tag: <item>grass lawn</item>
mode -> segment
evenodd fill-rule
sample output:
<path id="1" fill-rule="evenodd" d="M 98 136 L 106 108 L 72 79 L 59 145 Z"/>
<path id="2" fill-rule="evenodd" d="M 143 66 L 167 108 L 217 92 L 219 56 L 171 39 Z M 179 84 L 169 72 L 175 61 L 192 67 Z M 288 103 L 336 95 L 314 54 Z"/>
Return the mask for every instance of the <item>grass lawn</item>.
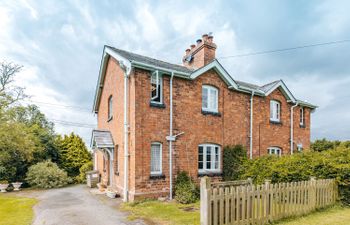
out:
<path id="1" fill-rule="evenodd" d="M 143 219 L 147 222 L 154 224 L 180 225 L 194 225 L 199 224 L 200 219 L 199 214 L 199 202 L 194 204 L 184 205 L 173 202 L 167 203 L 169 202 L 149 201 L 144 201 L 132 203 L 127 203 L 123 204 L 121 209 L 127 211 L 131 212 L 129 219 L 132 220 L 139 218 Z"/>
<path id="2" fill-rule="evenodd" d="M 32 222 L 34 214 L 32 207 L 37 203 L 36 199 L 20 197 L 8 196 L 5 194 L 0 193 L 0 225 L 30 225 Z"/>
<path id="3" fill-rule="evenodd" d="M 317 211 L 308 215 L 302 216 L 295 218 L 290 218 L 275 224 L 282 225 L 336 225 L 349 225 L 350 223 L 350 207 L 347 208 L 337 205 L 326 209 Z"/>
<path id="4" fill-rule="evenodd" d="M 131 213 L 128 219 L 132 220 L 140 218 L 151 224 L 184 225 L 194 225 L 199 224 L 200 217 L 199 212 L 199 202 L 194 204 L 184 205 L 173 202 L 169 203 L 168 202 L 150 201 L 143 201 L 139 202 L 122 204 L 122 209 Z M 332 207 L 314 212 L 308 215 L 285 219 L 273 224 L 284 225 L 335 225 L 333 224 L 342 225 L 350 225 L 350 208 L 342 207 L 337 205 Z"/>

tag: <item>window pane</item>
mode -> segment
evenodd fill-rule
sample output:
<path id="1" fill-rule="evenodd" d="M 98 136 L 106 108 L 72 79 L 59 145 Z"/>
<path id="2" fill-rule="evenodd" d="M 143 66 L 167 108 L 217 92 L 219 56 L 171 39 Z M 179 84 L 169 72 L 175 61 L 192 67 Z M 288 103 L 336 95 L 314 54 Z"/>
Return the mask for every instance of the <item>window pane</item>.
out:
<path id="1" fill-rule="evenodd" d="M 203 169 L 203 148 L 204 147 L 200 146 L 198 148 L 198 169 Z"/>
<path id="2" fill-rule="evenodd" d="M 215 164 L 214 168 L 217 169 L 219 169 L 219 148 L 217 147 L 215 147 Z"/>
<path id="3" fill-rule="evenodd" d="M 279 120 L 280 116 L 280 104 L 276 102 L 276 119 Z"/>
<path id="4" fill-rule="evenodd" d="M 211 146 L 207 146 L 207 148 L 205 149 L 207 149 L 206 164 L 206 169 L 211 169 Z"/>
<path id="5" fill-rule="evenodd" d="M 210 109 L 212 110 L 216 110 L 217 106 L 217 91 L 215 89 L 211 89 L 210 92 Z"/>
<path id="6" fill-rule="evenodd" d="M 206 108 L 204 109 L 208 108 L 208 89 L 204 87 L 202 89 L 202 108 Z"/>
<path id="7" fill-rule="evenodd" d="M 270 104 L 270 118 L 273 119 L 274 117 L 274 104 L 273 103 L 275 102 L 271 101 Z"/>
<path id="8" fill-rule="evenodd" d="M 151 100 L 154 102 L 161 102 L 162 82 L 161 77 L 162 76 L 158 75 L 158 87 L 157 84 L 157 77 L 156 73 L 153 73 L 151 77 Z"/>
<path id="9" fill-rule="evenodd" d="M 151 147 L 151 172 L 161 172 L 161 148 L 160 144 L 152 144 Z"/>

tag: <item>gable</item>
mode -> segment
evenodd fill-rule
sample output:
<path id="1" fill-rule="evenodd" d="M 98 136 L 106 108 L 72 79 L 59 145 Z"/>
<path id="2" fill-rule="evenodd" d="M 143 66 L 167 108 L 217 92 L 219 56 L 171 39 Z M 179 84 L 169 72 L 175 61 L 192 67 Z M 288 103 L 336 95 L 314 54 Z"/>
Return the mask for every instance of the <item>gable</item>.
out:
<path id="1" fill-rule="evenodd" d="M 199 69 L 198 69 L 192 73 L 191 72 L 190 79 L 192 80 L 196 79 L 199 76 L 203 74 L 208 71 L 213 69 L 219 76 L 228 86 L 230 88 L 238 89 L 238 85 L 237 84 L 234 80 L 228 73 L 220 63 L 215 59 L 215 60 L 203 67 Z"/>

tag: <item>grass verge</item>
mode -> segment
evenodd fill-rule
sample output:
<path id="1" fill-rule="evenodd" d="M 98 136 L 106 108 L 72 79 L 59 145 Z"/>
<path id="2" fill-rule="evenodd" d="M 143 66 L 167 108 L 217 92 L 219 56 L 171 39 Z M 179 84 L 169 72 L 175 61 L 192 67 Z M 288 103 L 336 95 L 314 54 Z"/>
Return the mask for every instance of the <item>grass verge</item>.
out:
<path id="1" fill-rule="evenodd" d="M 151 224 L 174 225 L 199 225 L 200 218 L 199 211 L 199 202 L 192 204 L 185 205 L 174 202 L 163 202 L 151 200 L 146 200 L 138 202 L 130 203 L 126 203 L 121 206 L 121 209 L 130 212 L 130 216 L 128 217 L 130 220 L 141 219 L 145 220 Z"/>
<path id="2" fill-rule="evenodd" d="M 6 194 L 0 194 L 0 225 L 30 225 L 32 222 L 34 214 L 32 207 L 37 203 L 36 199 L 20 197 L 6 196 L 1 196 Z"/>
<path id="3" fill-rule="evenodd" d="M 275 224 L 282 225 L 334 225 L 332 224 L 341 225 L 349 225 L 350 223 L 350 207 L 343 207 L 339 205 L 336 205 L 331 207 L 317 211 L 307 215 L 285 219 Z"/>

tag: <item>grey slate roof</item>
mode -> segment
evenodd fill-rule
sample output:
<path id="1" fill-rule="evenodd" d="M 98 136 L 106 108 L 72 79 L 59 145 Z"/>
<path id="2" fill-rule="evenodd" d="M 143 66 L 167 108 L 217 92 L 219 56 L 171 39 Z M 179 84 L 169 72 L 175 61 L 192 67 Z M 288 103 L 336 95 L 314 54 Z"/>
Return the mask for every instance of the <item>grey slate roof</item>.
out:
<path id="1" fill-rule="evenodd" d="M 111 132 L 107 130 L 93 130 L 92 133 L 92 140 L 91 147 L 96 148 L 113 148 L 114 146 L 114 145 Z"/>
<path id="2" fill-rule="evenodd" d="M 271 88 L 273 88 L 276 84 L 280 82 L 280 80 L 275 80 L 277 81 L 274 81 L 270 83 L 264 85 L 260 87 L 260 90 L 264 91 L 265 93 L 271 90 Z"/>
<path id="3" fill-rule="evenodd" d="M 112 49 L 123 57 L 127 59 L 132 62 L 133 61 L 147 64 L 167 69 L 181 72 L 185 73 L 189 73 L 189 74 L 193 72 L 194 71 L 184 66 L 179 65 L 166 62 L 152 58 L 133 53 L 124 50 L 118 49 L 110 46 L 106 46 Z"/>

